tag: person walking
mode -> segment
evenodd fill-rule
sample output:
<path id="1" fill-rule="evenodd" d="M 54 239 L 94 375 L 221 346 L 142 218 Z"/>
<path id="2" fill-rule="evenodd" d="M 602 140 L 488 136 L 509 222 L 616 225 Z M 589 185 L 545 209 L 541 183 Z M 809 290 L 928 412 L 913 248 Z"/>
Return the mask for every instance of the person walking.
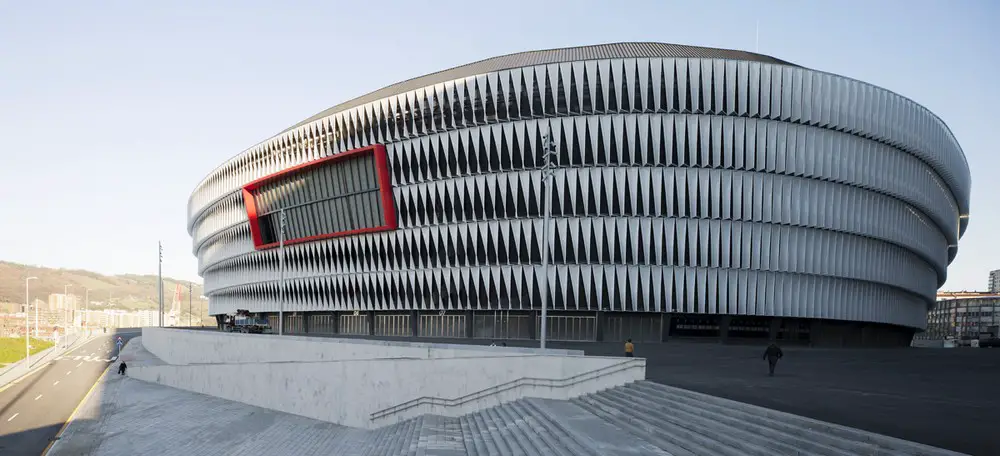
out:
<path id="1" fill-rule="evenodd" d="M 124 361 L 120 363 L 118 370 L 118 374 L 120 375 L 124 375 L 126 374 L 127 366 L 125 362 Z"/>
<path id="2" fill-rule="evenodd" d="M 769 365 L 769 376 L 773 376 L 776 365 L 779 359 L 783 357 L 783 353 L 776 343 L 772 342 L 767 348 L 764 353 L 763 358 L 767 360 Z"/>
<path id="3" fill-rule="evenodd" d="M 634 357 L 634 344 L 633 344 L 631 339 L 627 339 L 624 347 L 625 351 L 625 357 Z"/>

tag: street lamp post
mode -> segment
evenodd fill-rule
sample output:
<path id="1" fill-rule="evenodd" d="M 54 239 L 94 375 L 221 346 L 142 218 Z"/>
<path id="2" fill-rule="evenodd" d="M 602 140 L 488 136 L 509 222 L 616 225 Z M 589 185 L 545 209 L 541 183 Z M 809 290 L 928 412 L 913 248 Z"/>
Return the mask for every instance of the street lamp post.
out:
<path id="1" fill-rule="evenodd" d="M 548 283 L 549 276 L 548 271 L 549 229 L 551 213 L 551 206 L 553 187 L 552 183 L 555 165 L 554 160 L 556 152 L 556 145 L 551 136 L 550 131 L 542 137 L 542 147 L 544 162 L 542 170 L 542 177 L 544 205 L 542 251 L 542 270 L 543 274 L 541 295 L 542 301 L 541 306 L 540 348 L 545 349 L 547 336 L 547 317 Z"/>
<path id="2" fill-rule="evenodd" d="M 192 304 L 193 300 L 192 289 L 192 284 L 190 281 L 188 285 L 189 293 L 189 327 L 192 327 L 193 325 Z"/>
<path id="3" fill-rule="evenodd" d="M 37 277 L 28 277 L 25 281 L 25 287 L 26 291 L 25 300 L 25 334 L 26 352 L 25 365 L 26 369 L 30 369 L 30 325 L 29 321 L 30 307 L 30 280 L 37 280 Z M 36 334 L 37 332 L 37 305 L 36 307 Z"/>
<path id="4" fill-rule="evenodd" d="M 87 328 L 89 308 L 89 294 L 90 290 L 88 287 L 85 292 L 85 311 L 83 315 L 82 322 L 84 329 Z"/>
<path id="5" fill-rule="evenodd" d="M 162 271 L 162 242 L 158 242 L 158 250 L 159 254 L 158 261 L 158 288 L 159 310 L 159 322 L 158 326 L 162 328 L 164 324 L 163 319 L 163 294 Z"/>
<path id="6" fill-rule="evenodd" d="M 285 248 L 284 250 L 285 239 L 286 221 L 285 210 L 281 208 L 279 219 L 279 300 L 279 310 L 278 333 L 279 335 L 283 335 L 283 315 L 284 303 L 285 281 L 285 267 L 284 263 L 285 257 Z"/>
<path id="7" fill-rule="evenodd" d="M 63 333 L 64 347 L 68 342 L 68 336 L 70 324 L 69 297 L 68 293 L 68 289 L 74 285 L 68 284 L 64 286 L 63 305 L 64 303 L 64 335 Z"/>

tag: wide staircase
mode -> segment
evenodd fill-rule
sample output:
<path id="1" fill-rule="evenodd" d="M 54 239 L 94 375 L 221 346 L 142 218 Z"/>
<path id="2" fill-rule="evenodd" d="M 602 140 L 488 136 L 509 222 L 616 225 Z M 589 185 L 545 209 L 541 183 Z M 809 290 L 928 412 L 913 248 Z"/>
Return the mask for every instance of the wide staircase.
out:
<path id="1" fill-rule="evenodd" d="M 456 418 L 426 415 L 372 431 L 368 438 L 368 456 L 410 455 L 439 456 L 557 455 L 561 456 L 672 455 L 756 455 L 763 456 L 786 455 L 959 455 L 953 452 L 789 414 L 646 381 L 642 381 L 567 401 L 527 398 Z"/>

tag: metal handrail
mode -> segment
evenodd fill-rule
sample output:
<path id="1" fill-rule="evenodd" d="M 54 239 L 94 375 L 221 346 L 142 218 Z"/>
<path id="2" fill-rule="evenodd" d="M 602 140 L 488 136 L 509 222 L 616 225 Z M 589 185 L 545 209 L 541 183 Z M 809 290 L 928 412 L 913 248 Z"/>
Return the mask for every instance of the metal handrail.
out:
<path id="1" fill-rule="evenodd" d="M 451 407 L 458 406 L 470 401 L 493 395 L 522 386 L 571 386 L 602 375 L 617 372 L 640 364 L 645 365 L 645 359 L 630 359 L 612 365 L 581 373 L 561 379 L 551 379 L 532 377 L 523 377 L 467 394 L 457 398 L 446 398 L 426 396 L 416 398 L 394 406 L 374 412 L 369 416 L 372 422 L 418 406 L 430 404 Z"/>

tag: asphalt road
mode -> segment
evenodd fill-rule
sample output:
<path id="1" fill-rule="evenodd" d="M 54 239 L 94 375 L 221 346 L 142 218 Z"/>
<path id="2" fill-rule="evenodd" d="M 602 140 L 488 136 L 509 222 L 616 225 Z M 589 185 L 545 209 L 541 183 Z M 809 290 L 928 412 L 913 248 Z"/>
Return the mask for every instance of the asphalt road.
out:
<path id="1" fill-rule="evenodd" d="M 63 426 L 102 374 L 116 357 L 117 351 L 114 340 L 119 334 L 126 343 L 130 337 L 138 336 L 139 332 L 124 332 L 102 335 L 59 357 L 13 383 L 0 388 L 0 454 L 5 456 L 40 455 L 61 430 Z"/>

